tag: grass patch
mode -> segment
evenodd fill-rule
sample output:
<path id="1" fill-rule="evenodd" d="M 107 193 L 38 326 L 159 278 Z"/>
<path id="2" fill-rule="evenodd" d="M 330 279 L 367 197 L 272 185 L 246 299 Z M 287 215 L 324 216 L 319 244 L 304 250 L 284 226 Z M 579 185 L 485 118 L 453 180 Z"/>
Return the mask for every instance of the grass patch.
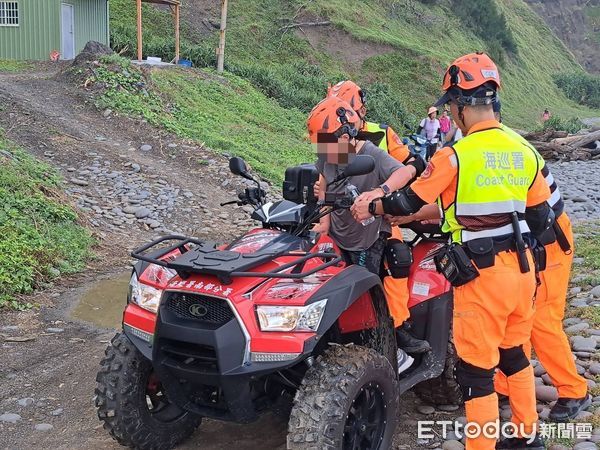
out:
<path id="1" fill-rule="evenodd" d="M 577 236 L 575 246 L 576 256 L 584 258 L 583 265 L 585 267 L 592 270 L 596 270 L 600 269 L 600 232 L 595 230 L 600 224 L 592 222 L 589 222 L 584 225 L 576 225 L 574 228 L 574 232 Z"/>
<path id="2" fill-rule="evenodd" d="M 90 233 L 77 223 L 77 215 L 73 209 L 61 200 L 61 189 L 59 176 L 52 168 L 38 161 L 6 140 L 0 131 L 0 308 L 26 309 L 32 305 L 20 299 L 22 294 L 29 294 L 42 283 L 47 282 L 63 274 L 70 274 L 83 269 L 90 254 L 89 249 L 93 242 Z"/>
<path id="3" fill-rule="evenodd" d="M 25 70 L 29 68 L 30 64 L 26 62 L 22 61 L 12 60 L 4 60 L 0 59 L 0 72 L 17 72 Z"/>
<path id="4" fill-rule="evenodd" d="M 94 81 L 101 90 L 97 106 L 106 107 L 141 117 L 180 136 L 193 139 L 223 153 L 242 157 L 263 176 L 272 181 L 281 182 L 285 168 L 291 165 L 314 160 L 314 155 L 305 137 L 305 114 L 294 108 L 286 109 L 260 92 L 244 79 L 231 74 L 220 76 L 210 69 L 196 70 L 183 69 L 155 70 L 144 73 L 124 59 L 112 57 L 103 60 L 103 65 L 95 69 Z"/>
<path id="5" fill-rule="evenodd" d="M 426 5 L 419 1 L 397 0 L 317 0 L 308 3 L 303 0 L 238 0 L 229 12 L 225 64 L 227 71 L 242 78 L 285 109 L 297 109 L 305 113 L 325 95 L 326 85 L 347 78 L 355 79 L 369 94 L 369 118 L 376 122 L 386 122 L 400 131 L 412 128 L 424 116 L 427 106 L 438 96 L 442 71 L 456 56 L 477 50 L 495 50 L 490 44 L 463 25 L 453 9 L 452 1 Z M 506 31 L 514 41 L 517 51 L 506 56 L 506 63 L 501 69 L 504 87 L 502 97 L 507 125 L 525 129 L 536 129 L 541 112 L 546 108 L 562 118 L 597 116 L 598 112 L 577 104 L 567 98 L 554 82 L 552 74 L 567 71 L 578 66 L 571 54 L 523 0 L 495 0 L 499 15 L 506 18 Z M 145 4 L 145 55 L 160 56 L 167 60 L 173 57 L 173 39 L 169 31 L 170 14 Z M 135 10 L 130 0 L 111 0 L 111 15 L 111 42 L 116 51 L 127 49 L 124 54 L 132 57 L 135 46 Z M 192 60 L 197 67 L 214 67 L 218 31 L 201 38 L 184 29 L 181 56 Z M 320 43 L 314 44 L 299 30 L 283 32 L 278 29 L 301 10 L 296 20 L 329 19 L 333 26 L 309 31 L 322 34 Z M 305 117 L 298 115 L 302 123 Z"/>

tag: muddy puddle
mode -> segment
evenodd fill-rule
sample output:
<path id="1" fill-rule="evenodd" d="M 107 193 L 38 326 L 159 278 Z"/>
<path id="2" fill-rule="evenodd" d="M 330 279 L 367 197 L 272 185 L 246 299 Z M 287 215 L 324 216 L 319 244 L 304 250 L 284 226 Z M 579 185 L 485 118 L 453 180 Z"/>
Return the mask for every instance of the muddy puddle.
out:
<path id="1" fill-rule="evenodd" d="M 76 319 L 92 323 L 100 327 L 113 328 L 120 328 L 122 319 L 122 314 L 125 307 L 129 280 L 131 276 L 131 272 L 126 272 L 113 278 L 99 281 L 84 293 L 81 299 L 72 311 L 71 316 Z"/>

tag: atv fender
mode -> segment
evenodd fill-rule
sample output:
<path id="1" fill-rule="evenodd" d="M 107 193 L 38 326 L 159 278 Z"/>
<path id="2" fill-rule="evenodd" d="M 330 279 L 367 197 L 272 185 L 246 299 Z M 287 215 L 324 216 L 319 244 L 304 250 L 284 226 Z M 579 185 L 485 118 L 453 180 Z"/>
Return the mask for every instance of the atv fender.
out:
<path id="1" fill-rule="evenodd" d="M 345 311 L 366 292 L 375 287 L 381 288 L 382 285 L 379 277 L 363 267 L 355 265 L 351 265 L 345 270 L 332 278 L 306 302 L 307 305 L 323 299 L 327 299 L 327 305 L 316 335 L 322 336 L 337 321 L 344 311 Z"/>

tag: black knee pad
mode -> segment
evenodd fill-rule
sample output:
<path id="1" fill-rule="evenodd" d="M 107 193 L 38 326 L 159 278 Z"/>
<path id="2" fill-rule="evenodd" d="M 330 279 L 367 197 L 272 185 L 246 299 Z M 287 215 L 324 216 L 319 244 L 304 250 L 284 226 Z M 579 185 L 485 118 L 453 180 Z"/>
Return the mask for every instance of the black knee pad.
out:
<path id="1" fill-rule="evenodd" d="M 491 394 L 495 392 L 494 387 L 494 377 L 495 369 L 485 369 L 477 367 L 462 360 L 460 360 L 456 367 L 456 377 L 462 391 L 464 400 L 467 401 L 474 398 L 483 397 Z"/>
<path id="2" fill-rule="evenodd" d="M 506 349 L 499 349 L 500 356 L 498 368 L 508 377 L 519 372 L 529 366 L 530 363 L 525 354 L 521 344 L 521 346 L 514 347 Z"/>

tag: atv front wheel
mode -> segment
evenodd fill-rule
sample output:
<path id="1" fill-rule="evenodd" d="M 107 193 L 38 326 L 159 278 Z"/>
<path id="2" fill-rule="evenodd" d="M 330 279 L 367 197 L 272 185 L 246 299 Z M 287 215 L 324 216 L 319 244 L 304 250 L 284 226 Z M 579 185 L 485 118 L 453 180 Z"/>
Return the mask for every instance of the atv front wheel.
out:
<path id="1" fill-rule="evenodd" d="M 419 398 L 427 403 L 434 405 L 461 405 L 463 401 L 462 391 L 456 379 L 455 372 L 455 368 L 459 360 L 455 347 L 451 339 L 449 340 L 444 370 L 440 376 L 420 383 L 413 388 Z"/>
<path id="2" fill-rule="evenodd" d="M 104 427 L 121 445 L 144 450 L 169 449 L 188 438 L 201 423 L 201 418 L 181 409 L 177 405 L 170 403 L 159 381 L 154 374 L 151 362 L 143 356 L 125 335 L 117 333 L 107 348 L 96 378 L 97 383 L 95 403 L 99 419 L 104 423 Z"/>
<path id="3" fill-rule="evenodd" d="M 339 346 L 335 345 L 326 351 L 307 372 L 296 394 L 288 428 L 287 448 L 295 450 L 333 450 L 350 449 L 373 450 L 390 448 L 397 420 L 399 390 L 397 376 L 386 357 L 368 348 L 353 345 L 347 346 Z"/>

